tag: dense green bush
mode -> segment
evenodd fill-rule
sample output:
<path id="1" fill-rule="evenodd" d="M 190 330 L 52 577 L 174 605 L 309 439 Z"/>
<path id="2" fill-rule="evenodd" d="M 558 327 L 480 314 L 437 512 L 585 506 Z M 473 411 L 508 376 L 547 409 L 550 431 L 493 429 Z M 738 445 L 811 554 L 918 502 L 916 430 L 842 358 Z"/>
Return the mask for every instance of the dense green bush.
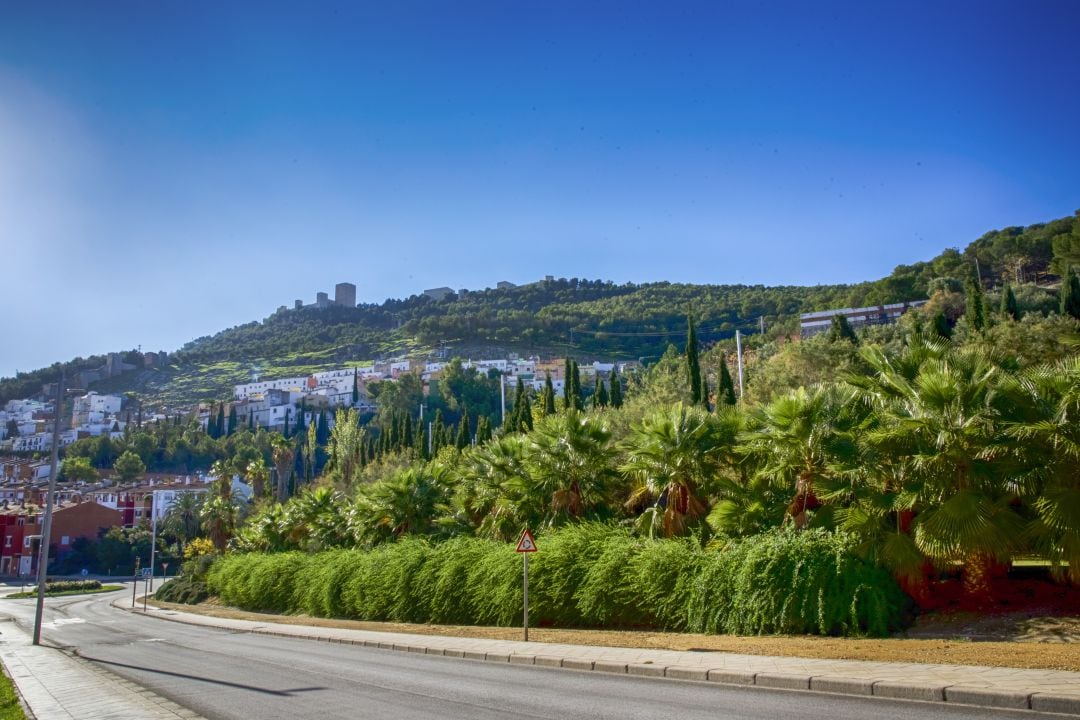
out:
<path id="1" fill-rule="evenodd" d="M 706 633 L 759 634 L 774 633 L 842 635 L 859 634 L 884 635 L 902 626 L 907 600 L 888 572 L 859 560 L 848 537 L 819 530 L 803 532 L 786 530 L 756 536 L 706 557 L 690 591 L 687 630 Z"/>
<path id="2" fill-rule="evenodd" d="M 703 550 L 689 540 L 645 540 L 609 524 L 583 523 L 546 533 L 538 540 L 541 550 L 530 561 L 530 613 L 533 624 L 568 626 L 654 627 L 710 633 L 760 634 L 765 633 L 858 634 L 884 635 L 902 627 L 907 600 L 888 573 L 857 558 L 847 537 L 819 531 L 778 531 L 757 536 L 720 549 Z M 521 559 L 508 544 L 473 538 L 460 538 L 436 545 L 412 538 L 369 551 L 335 550 L 312 555 L 297 553 L 227 555 L 215 563 L 208 575 L 208 588 L 228 604 L 255 610 L 388 621 L 512 626 L 521 622 Z"/>
<path id="3" fill-rule="evenodd" d="M 189 604 L 197 604 L 206 600 L 210 594 L 205 582 L 186 576 L 180 576 L 170 580 L 162 585 L 154 594 L 154 598 L 166 602 Z"/>

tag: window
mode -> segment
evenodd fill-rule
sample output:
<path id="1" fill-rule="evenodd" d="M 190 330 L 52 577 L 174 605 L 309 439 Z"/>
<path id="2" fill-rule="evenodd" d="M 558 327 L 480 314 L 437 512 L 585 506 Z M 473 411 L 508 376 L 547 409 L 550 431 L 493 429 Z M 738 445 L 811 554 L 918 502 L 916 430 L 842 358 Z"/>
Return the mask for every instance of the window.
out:
<path id="1" fill-rule="evenodd" d="M 24 542 L 23 547 L 26 548 L 30 548 L 31 544 L 31 538 L 28 536 L 24 538 Z"/>
<path id="2" fill-rule="evenodd" d="M 70 537 L 64 534 L 61 538 L 61 545 L 69 545 L 70 543 Z"/>
<path id="3" fill-rule="evenodd" d="M 5 544 L 5 547 L 11 547 L 12 543 L 12 537 L 13 536 L 10 535 L 6 536 Z"/>

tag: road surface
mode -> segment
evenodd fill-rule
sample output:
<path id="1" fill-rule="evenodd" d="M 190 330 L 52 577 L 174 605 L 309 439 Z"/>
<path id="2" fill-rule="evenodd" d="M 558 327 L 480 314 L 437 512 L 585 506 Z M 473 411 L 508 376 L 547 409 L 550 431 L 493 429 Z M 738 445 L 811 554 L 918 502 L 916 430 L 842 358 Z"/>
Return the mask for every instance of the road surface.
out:
<path id="1" fill-rule="evenodd" d="M 1033 713 L 741 687 L 499 664 L 227 631 L 164 621 L 110 607 L 124 592 L 48 600 L 43 634 L 46 641 L 78 653 L 83 658 L 143 686 L 212 720 L 384 719 L 605 718 L 628 720 L 676 717 L 685 720 L 804 718 L 827 720 L 863 720 L 874 718 L 985 720 L 992 718 L 1031 718 Z M 33 626 L 33 601 L 0 600 L 0 613 L 16 616 L 24 626 Z"/>

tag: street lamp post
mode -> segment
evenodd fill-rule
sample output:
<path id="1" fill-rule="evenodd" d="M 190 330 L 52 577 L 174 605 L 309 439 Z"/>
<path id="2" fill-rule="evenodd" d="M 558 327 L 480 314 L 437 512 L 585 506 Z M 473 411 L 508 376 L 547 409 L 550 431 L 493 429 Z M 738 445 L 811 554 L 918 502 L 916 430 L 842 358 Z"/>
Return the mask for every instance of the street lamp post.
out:
<path id="1" fill-rule="evenodd" d="M 33 637 L 33 645 L 39 645 L 45 596 L 53 507 L 58 468 L 60 421 L 64 389 L 64 377 L 62 372 L 57 385 L 55 404 L 49 481 L 44 512 L 39 552 L 38 587 Z"/>

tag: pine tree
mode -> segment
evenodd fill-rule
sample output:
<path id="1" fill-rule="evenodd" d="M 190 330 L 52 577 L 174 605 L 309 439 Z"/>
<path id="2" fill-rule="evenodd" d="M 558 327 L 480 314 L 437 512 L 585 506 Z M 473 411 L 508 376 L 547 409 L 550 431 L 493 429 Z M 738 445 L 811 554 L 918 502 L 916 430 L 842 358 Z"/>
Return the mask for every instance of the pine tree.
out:
<path id="1" fill-rule="evenodd" d="M 975 279 L 969 277 L 965 284 L 966 306 L 966 311 L 965 316 L 969 325 L 973 330 L 982 332 L 986 325 L 985 306 L 982 289 Z"/>
<path id="2" fill-rule="evenodd" d="M 701 405 L 701 373 L 698 355 L 698 347 L 695 328 L 692 315 L 687 315 L 688 328 L 685 352 L 689 382 L 691 405 Z"/>
<path id="3" fill-rule="evenodd" d="M 717 405 L 724 404 L 733 407 L 736 403 L 736 397 L 733 379 L 729 370 L 726 353 L 721 355 L 720 369 L 719 374 L 719 382 L 717 390 Z"/>
<path id="4" fill-rule="evenodd" d="M 610 387 L 609 400 L 612 407 L 617 409 L 621 407 L 623 403 L 621 381 L 618 375 L 617 368 L 613 366 L 609 381 Z"/>
<path id="5" fill-rule="evenodd" d="M 551 378 L 550 373 L 546 374 L 543 396 L 543 412 L 545 416 L 553 415 L 556 413 L 555 400 L 555 393 Z"/>
<path id="6" fill-rule="evenodd" d="M 1075 273 L 1071 266 L 1062 280 L 1060 294 L 1060 311 L 1063 316 L 1069 316 L 1075 319 L 1080 319 L 1080 279 Z"/>
<path id="7" fill-rule="evenodd" d="M 1000 313 L 1003 317 L 1015 320 L 1019 320 L 1019 312 L 1018 305 L 1010 284 L 1006 283 L 1002 289 L 1001 300 Z"/>

